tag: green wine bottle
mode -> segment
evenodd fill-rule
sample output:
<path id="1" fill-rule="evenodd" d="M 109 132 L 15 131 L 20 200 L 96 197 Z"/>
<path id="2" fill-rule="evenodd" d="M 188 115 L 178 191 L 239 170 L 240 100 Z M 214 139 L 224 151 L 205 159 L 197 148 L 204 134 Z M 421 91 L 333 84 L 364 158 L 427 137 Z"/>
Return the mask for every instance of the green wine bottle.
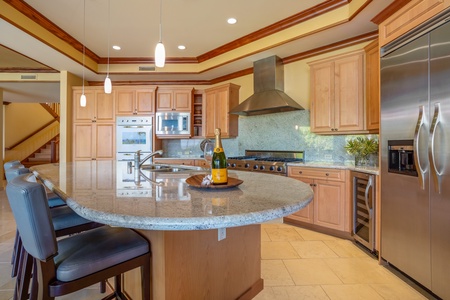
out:
<path id="1" fill-rule="evenodd" d="M 214 151 L 212 159 L 211 171 L 212 179 L 214 185 L 227 184 L 228 180 L 227 165 L 226 157 L 222 146 L 221 139 L 221 131 L 218 127 L 215 132 L 215 144 Z"/>

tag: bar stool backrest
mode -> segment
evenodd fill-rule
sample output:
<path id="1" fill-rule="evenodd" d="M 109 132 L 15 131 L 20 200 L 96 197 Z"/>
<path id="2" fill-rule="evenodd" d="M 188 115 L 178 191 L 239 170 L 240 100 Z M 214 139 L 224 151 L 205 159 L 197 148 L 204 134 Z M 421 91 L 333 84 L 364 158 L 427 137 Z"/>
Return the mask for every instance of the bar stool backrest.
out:
<path id="1" fill-rule="evenodd" d="M 5 175 L 7 182 L 11 181 L 14 178 L 22 174 L 31 173 L 29 169 L 28 168 L 24 168 L 23 165 L 19 164 L 21 165 L 14 165 L 7 169 L 5 167 Z"/>
<path id="2" fill-rule="evenodd" d="M 18 176 L 9 181 L 6 188 L 7 197 L 9 201 L 22 241 L 24 247 L 27 252 L 34 257 L 42 261 L 46 261 L 57 253 L 57 245 L 55 233 L 47 200 L 45 188 L 41 184 L 36 182 L 33 174 L 30 173 Z"/>

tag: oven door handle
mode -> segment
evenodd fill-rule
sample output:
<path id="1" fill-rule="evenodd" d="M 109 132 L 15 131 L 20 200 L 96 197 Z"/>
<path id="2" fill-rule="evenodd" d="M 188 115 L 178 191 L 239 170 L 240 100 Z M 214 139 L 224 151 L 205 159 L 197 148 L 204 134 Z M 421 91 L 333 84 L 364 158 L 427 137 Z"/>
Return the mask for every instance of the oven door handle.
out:
<path id="1" fill-rule="evenodd" d="M 370 175 L 368 181 L 368 183 L 365 190 L 365 203 L 367 210 L 369 213 L 369 219 L 372 219 L 373 217 L 373 208 L 370 207 L 369 202 L 369 192 L 371 188 L 375 188 L 373 186 L 373 175 Z"/>
<path id="2" fill-rule="evenodd" d="M 142 126 L 138 125 L 127 125 L 125 126 L 119 125 L 119 127 L 124 128 L 140 128 L 151 127 L 151 125 Z"/>

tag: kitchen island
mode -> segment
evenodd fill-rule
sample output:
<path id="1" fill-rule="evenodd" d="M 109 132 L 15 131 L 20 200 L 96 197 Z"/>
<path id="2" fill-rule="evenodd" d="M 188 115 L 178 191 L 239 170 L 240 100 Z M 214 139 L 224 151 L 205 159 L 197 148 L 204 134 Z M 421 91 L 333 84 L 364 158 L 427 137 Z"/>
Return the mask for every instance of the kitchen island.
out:
<path id="1" fill-rule="evenodd" d="M 297 180 L 281 176 L 248 172 L 229 172 L 229 176 L 243 181 L 239 186 L 230 188 L 198 188 L 187 185 L 186 179 L 193 175 L 206 174 L 203 170 L 180 170 L 174 172 L 143 170 L 139 174 L 125 162 L 107 161 L 79 161 L 71 163 L 51 164 L 32 167 L 34 174 L 43 181 L 46 186 L 62 197 L 73 210 L 87 219 L 113 226 L 120 226 L 136 229 L 151 241 L 152 253 L 152 299 L 251 299 L 263 289 L 261 276 L 261 240 L 260 223 L 288 215 L 304 207 L 311 201 L 313 194 L 309 186 Z M 124 289 L 132 299 L 139 299 L 139 271 L 135 270 L 124 275 Z"/>

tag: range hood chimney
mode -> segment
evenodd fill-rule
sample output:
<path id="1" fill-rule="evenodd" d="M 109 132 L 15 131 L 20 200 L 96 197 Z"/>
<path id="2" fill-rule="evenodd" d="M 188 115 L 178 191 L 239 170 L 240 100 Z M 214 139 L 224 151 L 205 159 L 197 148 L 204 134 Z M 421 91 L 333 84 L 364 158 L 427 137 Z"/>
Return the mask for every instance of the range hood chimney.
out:
<path id="1" fill-rule="evenodd" d="M 301 110 L 305 109 L 302 107 L 284 92 L 284 68 L 281 59 L 275 55 L 255 62 L 254 63 L 253 71 L 254 77 L 254 94 L 237 106 L 230 110 L 230 114 L 235 114 L 247 116 L 257 115 L 290 111 L 297 110 Z"/>

